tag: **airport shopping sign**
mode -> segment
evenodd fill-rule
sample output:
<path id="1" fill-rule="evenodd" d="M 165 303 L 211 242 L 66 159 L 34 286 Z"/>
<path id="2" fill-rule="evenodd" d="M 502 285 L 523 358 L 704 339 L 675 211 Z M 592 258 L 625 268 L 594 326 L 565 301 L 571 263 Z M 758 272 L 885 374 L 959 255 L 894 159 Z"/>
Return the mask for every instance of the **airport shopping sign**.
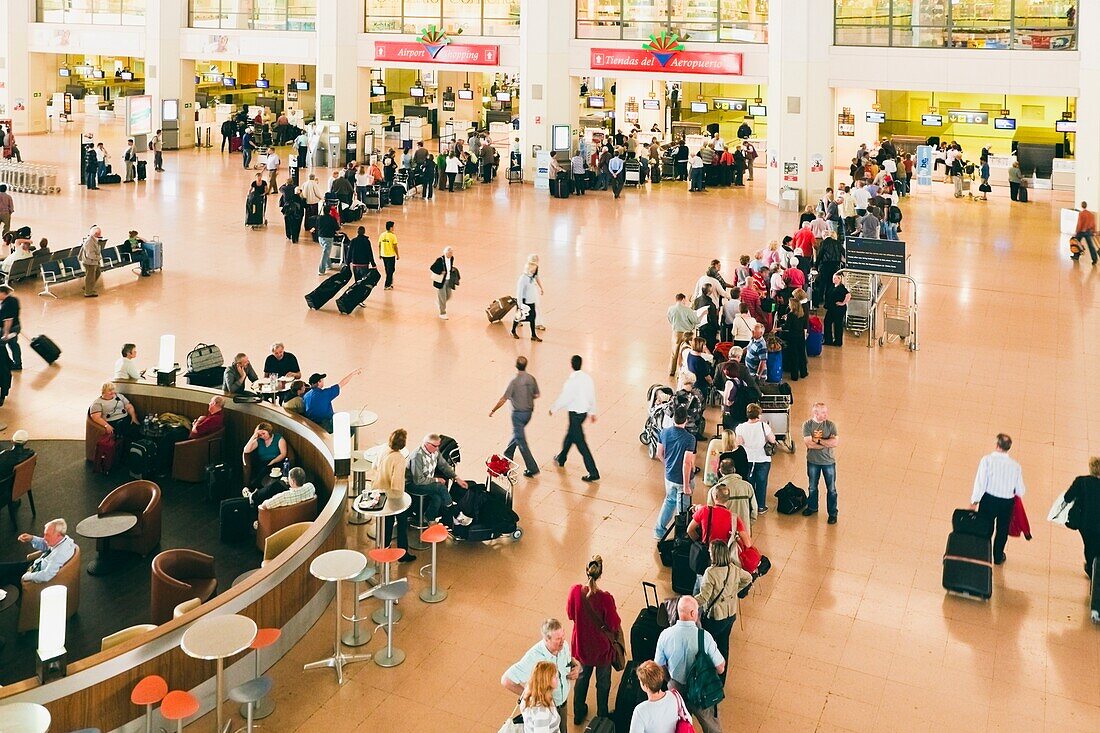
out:
<path id="1" fill-rule="evenodd" d="M 499 65 L 499 46 L 482 44 L 454 44 L 446 33 L 432 26 L 421 30 L 421 34 L 415 42 L 400 42 L 378 41 L 374 43 L 376 61 L 383 61 L 494 66 Z"/>
<path id="2" fill-rule="evenodd" d="M 743 58 L 741 53 L 687 51 L 676 35 L 663 32 L 659 35 L 651 35 L 649 42 L 643 45 L 641 49 L 595 48 L 590 49 L 590 67 L 595 70 L 640 71 L 720 75 L 742 75 Z"/>

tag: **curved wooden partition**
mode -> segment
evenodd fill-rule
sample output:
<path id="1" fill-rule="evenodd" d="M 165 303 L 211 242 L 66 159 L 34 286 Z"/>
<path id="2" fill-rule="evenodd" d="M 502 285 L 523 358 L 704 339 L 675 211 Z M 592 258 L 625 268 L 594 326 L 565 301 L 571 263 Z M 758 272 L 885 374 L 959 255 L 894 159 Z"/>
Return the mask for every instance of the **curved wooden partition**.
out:
<path id="1" fill-rule="evenodd" d="M 322 552 L 345 547 L 344 520 L 348 481 L 336 478 L 325 433 L 311 423 L 267 404 L 237 404 L 226 398 L 226 460 L 239 460 L 239 452 L 260 419 L 274 424 L 293 448 L 297 464 L 306 469 L 317 487 L 321 512 L 311 528 L 278 558 L 234 588 L 224 589 L 211 601 L 133 641 L 81 660 L 70 660 L 66 677 L 41 686 L 35 678 L 0 688 L 0 705 L 19 701 L 43 703 L 51 712 L 54 730 L 71 730 L 93 725 L 107 732 L 122 726 L 143 713 L 130 703 L 130 692 L 138 680 L 149 674 L 162 675 L 173 689 L 192 690 L 213 676 L 213 663 L 189 658 L 179 647 L 184 630 L 206 615 L 240 613 L 254 619 L 259 627 L 283 628 L 282 651 L 293 645 L 325 609 L 332 590 L 309 574 L 309 563 Z M 193 417 L 204 413 L 209 399 L 219 391 L 192 387 L 160 387 L 150 383 L 118 381 L 118 389 L 132 401 L 140 416 L 171 412 Z M 275 654 L 264 652 L 265 667 L 275 662 Z"/>

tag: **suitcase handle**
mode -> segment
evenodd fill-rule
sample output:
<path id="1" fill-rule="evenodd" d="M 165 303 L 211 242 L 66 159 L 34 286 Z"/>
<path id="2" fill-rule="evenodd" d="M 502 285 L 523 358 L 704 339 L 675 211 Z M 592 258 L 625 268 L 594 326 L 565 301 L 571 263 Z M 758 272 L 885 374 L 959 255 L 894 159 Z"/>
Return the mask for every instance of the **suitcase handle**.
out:
<path id="1" fill-rule="evenodd" d="M 642 582 L 643 590 L 643 594 L 647 608 L 652 608 L 656 609 L 658 606 L 659 598 L 655 584 L 644 581 Z M 652 589 L 653 596 L 653 600 L 652 604 L 650 604 L 648 591 Z"/>

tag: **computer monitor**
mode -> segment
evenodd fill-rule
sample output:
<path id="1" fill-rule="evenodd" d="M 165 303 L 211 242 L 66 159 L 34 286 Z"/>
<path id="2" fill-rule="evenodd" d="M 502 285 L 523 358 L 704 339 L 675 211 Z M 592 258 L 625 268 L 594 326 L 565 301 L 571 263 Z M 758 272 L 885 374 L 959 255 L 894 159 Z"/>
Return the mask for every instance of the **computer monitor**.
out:
<path id="1" fill-rule="evenodd" d="M 1055 128 L 1057 132 L 1068 133 L 1077 133 L 1077 120 L 1060 120 L 1055 122 Z"/>
<path id="2" fill-rule="evenodd" d="M 134 79 L 134 75 L 132 71 L 123 71 L 120 76 L 121 80 L 126 81 L 131 81 Z"/>
<path id="3" fill-rule="evenodd" d="M 510 92 L 506 91 L 498 91 L 495 96 L 497 101 L 504 102 L 511 102 L 511 96 Z"/>
<path id="4" fill-rule="evenodd" d="M 371 96 L 386 96 L 386 86 L 382 84 L 373 84 L 371 87 Z"/>
<path id="5" fill-rule="evenodd" d="M 994 118 L 994 128 L 998 130 L 1016 130 L 1016 118 L 1000 117 L 998 118 Z"/>
<path id="6" fill-rule="evenodd" d="M 754 117 L 767 117 L 767 107 L 764 105 L 755 105 L 748 105 L 748 114 Z"/>
<path id="7" fill-rule="evenodd" d="M 660 111 L 660 99 L 644 99 L 642 102 L 642 109 L 649 110 Z"/>
<path id="8" fill-rule="evenodd" d="M 66 78 L 71 77 L 71 70 L 67 68 L 59 68 L 58 73 L 59 77 L 63 77 Z"/>
<path id="9" fill-rule="evenodd" d="M 694 101 L 690 103 L 690 111 L 693 113 L 705 113 L 709 111 L 709 107 L 707 102 L 703 101 Z"/>
<path id="10" fill-rule="evenodd" d="M 879 111 L 868 111 L 866 114 L 866 123 L 881 124 L 886 122 L 886 113 Z"/>
<path id="11" fill-rule="evenodd" d="M 469 101 L 474 99 L 474 94 L 473 90 L 469 89 L 461 89 L 457 91 L 457 99 L 462 100 Z"/>
<path id="12" fill-rule="evenodd" d="M 603 109 L 605 106 L 605 98 L 601 96 L 589 96 L 587 99 L 587 107 L 595 109 Z"/>
<path id="13" fill-rule="evenodd" d="M 941 127 L 943 123 L 942 115 L 936 114 L 926 114 L 921 116 L 922 126 L 931 127 Z"/>
<path id="14" fill-rule="evenodd" d="M 410 96 L 416 98 L 423 98 L 425 95 L 425 89 L 421 86 L 415 86 L 410 89 Z"/>
<path id="15" fill-rule="evenodd" d="M 266 79 L 258 79 L 255 84 L 255 87 L 265 89 L 270 87 L 270 81 Z"/>
<path id="16" fill-rule="evenodd" d="M 236 80 L 234 77 L 226 76 L 222 80 L 223 86 L 230 88 L 236 88 Z"/>
<path id="17" fill-rule="evenodd" d="M 310 84 L 308 81 L 300 80 L 295 82 L 295 89 L 298 91 L 308 91 L 310 88 Z"/>

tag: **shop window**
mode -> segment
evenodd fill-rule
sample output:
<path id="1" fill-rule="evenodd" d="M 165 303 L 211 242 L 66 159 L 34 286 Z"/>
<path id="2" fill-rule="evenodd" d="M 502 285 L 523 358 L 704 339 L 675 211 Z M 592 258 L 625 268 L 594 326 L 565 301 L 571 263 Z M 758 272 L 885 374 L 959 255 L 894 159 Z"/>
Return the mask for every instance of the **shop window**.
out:
<path id="1" fill-rule="evenodd" d="M 49 23 L 74 23 L 104 25 L 144 25 L 145 19 L 146 0 L 36 0 L 36 18 L 38 22 Z"/>
<path id="2" fill-rule="evenodd" d="M 643 40 L 660 33 L 675 33 L 683 40 L 695 42 L 736 42 L 763 43 L 767 41 L 768 0 L 576 0 L 576 37 L 590 39 L 622 39 Z"/>
<path id="3" fill-rule="evenodd" d="M 189 26 L 195 28 L 212 28 L 245 30 L 316 31 L 317 0 L 252 0 L 248 3 L 243 3 L 238 0 L 190 0 Z"/>
<path id="4" fill-rule="evenodd" d="M 366 0 L 365 32 L 370 33 L 386 33 L 419 34 L 426 26 L 434 26 L 454 35 L 514 36 L 519 34 L 519 10 L 520 0 Z"/>

